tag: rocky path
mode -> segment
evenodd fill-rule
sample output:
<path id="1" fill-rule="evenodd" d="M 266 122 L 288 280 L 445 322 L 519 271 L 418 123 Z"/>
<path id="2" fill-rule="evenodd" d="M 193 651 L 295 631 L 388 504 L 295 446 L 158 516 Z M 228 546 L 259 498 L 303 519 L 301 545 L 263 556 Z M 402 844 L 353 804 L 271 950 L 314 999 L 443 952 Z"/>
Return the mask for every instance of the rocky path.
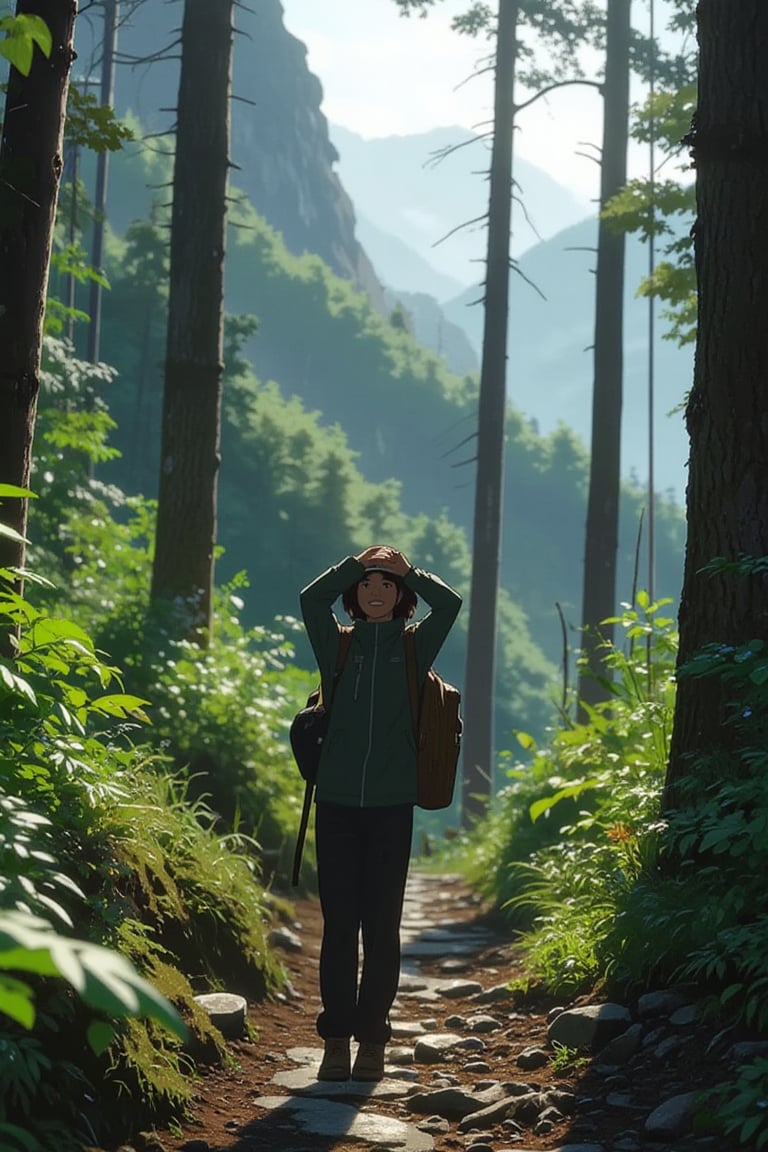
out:
<path id="1" fill-rule="evenodd" d="M 568 1006 L 510 992 L 508 982 L 522 975 L 510 932 L 482 910 L 458 877 L 415 874 L 409 879 L 403 925 L 403 964 L 385 1080 L 377 1084 L 316 1082 L 315 1073 L 321 1053 L 313 1022 L 318 1010 L 317 975 L 321 922 L 316 901 L 298 903 L 295 921 L 275 933 L 292 979 L 287 993 L 271 1003 L 249 1006 L 249 1019 L 258 1031 L 257 1041 L 232 1041 L 233 1067 L 208 1071 L 201 1079 L 192 1120 L 181 1133 L 166 1132 L 146 1141 L 146 1152 L 338 1152 L 369 1147 L 404 1152 L 541 1152 L 732 1152 L 724 1139 L 693 1130 L 692 1095 L 720 1083 L 735 1052 L 714 1046 L 694 1004 L 682 993 L 648 993 L 630 1007 L 583 1002 Z"/>

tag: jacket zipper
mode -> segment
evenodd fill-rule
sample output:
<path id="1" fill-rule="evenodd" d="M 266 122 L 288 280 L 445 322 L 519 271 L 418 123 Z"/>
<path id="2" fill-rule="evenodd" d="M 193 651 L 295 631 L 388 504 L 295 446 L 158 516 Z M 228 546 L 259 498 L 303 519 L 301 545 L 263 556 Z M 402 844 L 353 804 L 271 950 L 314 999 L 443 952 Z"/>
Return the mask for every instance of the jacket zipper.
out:
<path id="1" fill-rule="evenodd" d="M 364 807 L 364 793 L 367 765 L 370 756 L 372 745 L 375 686 L 376 661 L 378 645 L 378 629 L 379 625 L 375 624 L 373 657 L 371 681 L 371 688 L 369 722 L 369 739 L 368 746 L 363 763 L 361 783 L 360 802 L 360 806 Z"/>
<path id="2" fill-rule="evenodd" d="M 363 663 L 363 656 L 355 657 L 356 669 L 356 674 L 354 683 L 353 702 L 357 702 Z"/>

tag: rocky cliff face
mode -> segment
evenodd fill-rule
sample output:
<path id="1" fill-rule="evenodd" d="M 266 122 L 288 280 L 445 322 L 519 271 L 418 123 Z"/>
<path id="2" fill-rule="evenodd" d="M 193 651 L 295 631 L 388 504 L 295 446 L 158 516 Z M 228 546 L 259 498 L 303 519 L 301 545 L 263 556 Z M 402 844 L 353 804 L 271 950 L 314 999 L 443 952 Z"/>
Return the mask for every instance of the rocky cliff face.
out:
<path id="1" fill-rule="evenodd" d="M 355 237 L 355 218 L 352 203 L 332 166 L 339 157 L 329 138 L 327 121 L 321 110 L 322 86 L 308 68 L 305 45 L 284 28 L 281 0 L 261 0 L 253 14 L 240 9 L 238 15 L 249 38 L 236 46 L 236 90 L 255 102 L 253 107 L 236 104 L 233 110 L 233 156 L 242 169 L 235 178 L 245 188 L 258 211 L 281 233 L 292 252 L 315 252 L 336 272 L 359 283 L 381 305 L 382 297 L 374 269 Z"/>
<path id="2" fill-rule="evenodd" d="M 384 308 L 383 295 L 373 268 L 355 235 L 355 211 L 333 167 L 338 156 L 329 138 L 327 121 L 321 110 L 322 86 L 308 68 L 305 45 L 285 29 L 281 0 L 260 0 L 252 8 L 237 6 L 232 114 L 232 159 L 237 168 L 231 177 L 274 228 L 282 233 L 289 249 L 298 255 L 306 251 L 319 255 L 334 271 L 368 291 L 377 307 Z M 164 132 L 172 126 L 178 86 L 178 43 L 179 9 L 163 0 L 146 0 L 120 29 L 115 105 L 119 114 L 135 111 L 147 132 Z M 95 70 L 93 63 L 101 58 L 99 18 L 91 24 L 81 20 L 78 35 L 78 54 L 84 70 Z"/>

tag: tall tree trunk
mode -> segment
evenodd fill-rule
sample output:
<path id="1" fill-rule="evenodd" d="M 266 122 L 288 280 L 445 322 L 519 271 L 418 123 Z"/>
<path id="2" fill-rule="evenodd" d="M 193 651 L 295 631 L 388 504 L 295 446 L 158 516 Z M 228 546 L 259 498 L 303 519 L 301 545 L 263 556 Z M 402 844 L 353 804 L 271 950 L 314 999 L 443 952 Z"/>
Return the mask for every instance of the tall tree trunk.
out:
<path id="1" fill-rule="evenodd" d="M 694 232 L 698 289 L 698 338 L 693 386 L 686 409 L 690 451 L 687 497 L 688 534 L 681 605 L 679 663 L 685 663 L 705 642 L 738 645 L 753 639 L 768 641 L 766 576 L 709 575 L 701 570 L 717 556 L 736 561 L 741 555 L 768 556 L 768 418 L 765 411 L 768 382 L 768 93 L 768 9 L 763 0 L 700 0 L 698 11 L 700 55 L 699 99 L 691 145 L 697 170 L 697 219 Z M 731 751 L 735 738 L 733 725 L 724 725 L 727 691 L 716 677 L 679 680 L 664 806 L 674 807 L 677 782 L 693 770 L 687 760 L 700 752 Z"/>
<path id="2" fill-rule="evenodd" d="M 185 0 L 172 208 L 168 330 L 163 407 L 158 517 L 152 584 L 152 598 L 187 602 L 189 613 L 185 625 L 187 631 L 210 635 L 216 519 L 216 493 L 219 462 L 223 360 L 223 288 L 229 143 L 233 0 Z"/>
<path id="3" fill-rule="evenodd" d="M 102 107 L 112 105 L 114 101 L 114 70 L 119 10 L 119 0 L 103 0 L 104 23 L 100 87 L 100 102 Z M 91 265 L 99 272 L 103 274 L 105 218 L 107 203 L 107 191 L 109 164 L 109 151 L 104 149 L 97 154 Z M 87 360 L 95 364 L 100 358 L 103 289 L 101 284 L 94 280 L 90 283 L 89 300 L 89 324 L 87 332 Z"/>
<path id="4" fill-rule="evenodd" d="M 43 324 L 55 214 L 63 160 L 63 131 L 70 70 L 74 57 L 73 40 L 77 6 L 76 0 L 18 0 L 16 13 L 41 16 L 50 30 L 54 46 L 48 60 L 36 48 L 28 77 L 10 68 L 0 151 L 0 413 L 0 482 L 24 488 L 29 488 L 32 447 L 40 376 Z M 1 519 L 23 536 L 26 530 L 27 502 L 24 498 L 3 500 Z M 0 566 L 24 566 L 24 545 L 0 536 Z"/>
<path id="5" fill-rule="evenodd" d="M 494 714 L 498 583 L 500 565 L 506 407 L 506 385 L 514 115 L 514 87 L 517 52 L 518 0 L 499 0 L 496 54 L 494 132 L 491 158 L 484 324 L 477 440 L 477 458 L 469 628 L 464 694 L 465 736 L 463 754 L 463 821 L 466 825 L 486 810 L 493 773 Z"/>
<path id="6" fill-rule="evenodd" d="M 592 705 L 609 697 L 606 688 L 594 677 L 604 675 L 601 642 L 613 640 L 613 626 L 601 623 L 616 613 L 616 571 L 619 519 L 621 427 L 623 380 L 623 315 L 625 236 L 612 231 L 601 218 L 598 239 L 594 365 L 590 476 L 586 528 L 583 604 L 582 614 L 584 666 L 579 677 L 579 700 Z M 604 90 L 604 118 L 600 198 L 600 208 L 626 184 L 629 112 L 631 0 L 608 0 L 606 35 L 606 68 Z"/>

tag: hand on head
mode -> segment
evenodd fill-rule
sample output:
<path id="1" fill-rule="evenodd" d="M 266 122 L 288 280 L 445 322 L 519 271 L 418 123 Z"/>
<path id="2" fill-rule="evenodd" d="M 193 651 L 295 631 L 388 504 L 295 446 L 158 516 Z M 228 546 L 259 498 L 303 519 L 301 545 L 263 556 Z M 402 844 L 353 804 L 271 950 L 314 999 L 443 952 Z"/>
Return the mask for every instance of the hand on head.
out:
<path id="1" fill-rule="evenodd" d="M 403 553 L 389 546 L 373 546 L 366 549 L 355 558 L 367 568 L 381 567 L 399 576 L 405 576 L 412 566 Z"/>

